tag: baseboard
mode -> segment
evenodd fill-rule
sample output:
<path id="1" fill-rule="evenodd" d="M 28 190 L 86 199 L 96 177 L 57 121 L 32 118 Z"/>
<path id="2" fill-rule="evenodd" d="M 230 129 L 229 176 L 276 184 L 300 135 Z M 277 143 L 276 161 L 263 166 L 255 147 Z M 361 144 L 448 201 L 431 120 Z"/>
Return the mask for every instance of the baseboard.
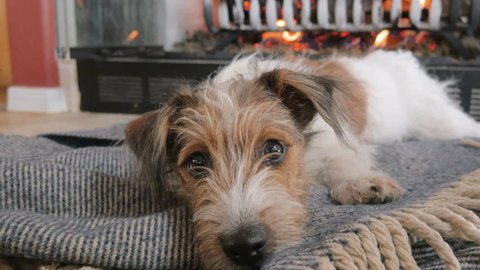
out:
<path id="1" fill-rule="evenodd" d="M 61 88 L 55 87 L 34 87 L 12 86 L 7 89 L 7 111 L 28 112 L 39 112 L 50 113 L 63 112 L 67 111 L 67 106 L 64 92 Z"/>

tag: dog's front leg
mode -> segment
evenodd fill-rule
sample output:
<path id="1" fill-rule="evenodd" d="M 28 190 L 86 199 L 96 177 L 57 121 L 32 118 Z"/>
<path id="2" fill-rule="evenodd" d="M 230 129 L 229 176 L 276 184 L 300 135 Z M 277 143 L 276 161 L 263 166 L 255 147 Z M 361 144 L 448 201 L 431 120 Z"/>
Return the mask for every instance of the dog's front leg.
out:
<path id="1" fill-rule="evenodd" d="M 328 183 L 332 199 L 341 204 L 380 204 L 390 202 L 399 198 L 404 193 L 404 189 L 394 180 L 389 177 L 385 174 L 380 172 L 372 172 L 371 174 L 360 176 L 354 179 L 349 179 L 337 178 L 333 174 Z"/>
<path id="2" fill-rule="evenodd" d="M 312 146 L 311 150 L 306 156 L 307 171 L 313 172 L 312 177 L 321 181 L 321 183 L 329 189 L 332 199 L 341 204 L 377 204 L 389 202 L 398 199 L 405 191 L 396 181 L 392 179 L 385 173 L 375 168 L 372 156 L 373 148 L 369 145 L 363 144 L 355 140 L 351 140 L 348 147 L 335 139 L 323 137 L 316 139 Z"/>

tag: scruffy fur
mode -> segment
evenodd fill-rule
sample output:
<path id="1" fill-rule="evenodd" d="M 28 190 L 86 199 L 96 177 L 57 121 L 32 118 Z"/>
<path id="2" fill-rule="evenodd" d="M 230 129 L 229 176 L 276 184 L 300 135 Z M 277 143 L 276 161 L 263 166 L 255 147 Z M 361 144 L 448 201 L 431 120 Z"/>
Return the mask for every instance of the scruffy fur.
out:
<path id="1" fill-rule="evenodd" d="M 322 61 L 313 61 L 295 57 L 263 58 L 255 55 L 239 57 L 211 78 L 196 87 L 183 89 L 158 111 L 148 113 L 131 123 L 126 130 L 127 143 L 139 159 L 141 175 L 163 189 L 173 190 L 185 198 L 191 209 L 195 226 L 195 242 L 201 260 L 206 269 L 250 269 L 246 266 L 236 266 L 225 254 L 219 239 L 222 234 L 236 230 L 241 226 L 252 224 L 263 227 L 268 235 L 265 247 L 265 256 L 293 244 L 301 238 L 307 214 L 305 204 L 307 188 L 312 181 L 318 181 L 329 189 L 333 200 L 341 204 L 384 203 L 399 198 L 404 191 L 397 183 L 375 167 L 371 143 L 396 141 L 406 137 L 449 139 L 465 136 L 480 136 L 480 125 L 456 108 L 446 95 L 447 84 L 438 82 L 427 75 L 411 54 L 400 52 L 391 53 L 377 52 L 362 58 L 333 57 Z M 281 141 L 286 150 L 282 162 L 274 166 L 267 166 L 267 157 L 261 150 L 267 140 Z M 194 177 L 186 164 L 193 153 L 207 153 L 211 161 L 203 178 Z"/>

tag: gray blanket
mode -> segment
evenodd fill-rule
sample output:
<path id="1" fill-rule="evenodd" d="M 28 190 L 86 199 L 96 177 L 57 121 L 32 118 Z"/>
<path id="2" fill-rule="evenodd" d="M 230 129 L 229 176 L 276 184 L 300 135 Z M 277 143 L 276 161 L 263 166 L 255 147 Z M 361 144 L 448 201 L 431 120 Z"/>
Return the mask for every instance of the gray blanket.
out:
<path id="1" fill-rule="evenodd" d="M 192 242 L 192 227 L 189 221 L 189 212 L 179 199 L 165 195 L 160 202 L 155 202 L 146 184 L 133 178 L 132 156 L 126 148 L 116 141 L 122 139 L 122 125 L 113 128 L 76 133 L 51 135 L 32 138 L 0 135 L 0 255 L 123 269 L 192 269 L 199 268 Z M 480 167 L 480 149 L 465 147 L 454 141 L 447 142 L 429 141 L 409 141 L 379 147 L 379 166 L 402 184 L 409 191 L 401 200 L 389 204 L 373 206 L 345 206 L 332 204 L 324 187 L 312 186 L 310 205 L 310 220 L 304 240 L 297 246 L 275 254 L 266 262 L 265 269 L 317 269 L 316 252 L 321 249 L 324 241 L 354 222 L 415 204 L 426 200 L 443 187 L 459 177 Z M 480 246 L 453 239 L 450 243 L 463 269 L 480 269 Z M 442 262 L 429 245 L 422 241 L 415 241 L 412 251 L 419 266 L 426 269 L 443 269 Z"/>

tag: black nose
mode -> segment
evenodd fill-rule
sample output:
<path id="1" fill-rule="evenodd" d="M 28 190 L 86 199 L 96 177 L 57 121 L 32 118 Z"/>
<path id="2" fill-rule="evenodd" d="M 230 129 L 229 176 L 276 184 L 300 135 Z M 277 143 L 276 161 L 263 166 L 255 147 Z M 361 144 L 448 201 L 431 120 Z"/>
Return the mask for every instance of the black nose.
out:
<path id="1" fill-rule="evenodd" d="M 221 243 L 225 253 L 236 265 L 255 266 L 261 263 L 264 253 L 265 246 L 267 239 L 267 235 L 264 229 L 259 226 L 252 226 L 250 227 L 243 227 L 233 232 L 222 235 L 220 238 Z"/>

